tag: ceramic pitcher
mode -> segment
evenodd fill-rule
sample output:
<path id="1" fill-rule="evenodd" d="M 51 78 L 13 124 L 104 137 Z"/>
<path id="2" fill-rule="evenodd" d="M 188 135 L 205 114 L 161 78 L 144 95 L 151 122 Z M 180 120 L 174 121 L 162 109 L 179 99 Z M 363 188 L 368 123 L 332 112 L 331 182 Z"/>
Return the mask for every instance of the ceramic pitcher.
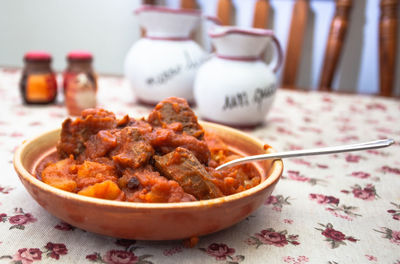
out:
<path id="1" fill-rule="evenodd" d="M 237 126 L 254 126 L 263 122 L 272 104 L 277 87 L 277 80 L 276 73 L 282 62 L 282 50 L 279 42 L 272 31 L 260 29 L 219 26 L 214 28 L 208 33 L 216 50 L 214 57 L 202 65 L 198 71 L 194 85 L 194 93 L 199 112 L 202 118 L 221 123 Z M 261 57 L 267 53 L 267 57 L 271 57 L 271 61 L 267 65 Z"/>
<path id="2" fill-rule="evenodd" d="M 203 17 L 199 11 L 184 9 L 172 9 L 163 7 L 151 6 L 143 6 L 135 11 L 140 25 L 146 32 L 146 36 L 135 43 L 128 52 L 125 62 L 125 75 L 129 80 L 136 96 L 140 101 L 151 104 L 154 104 L 169 96 L 175 96 L 185 98 L 190 102 L 193 101 L 193 81 L 198 68 L 208 57 L 207 53 L 195 42 L 190 37 L 191 32 L 200 24 Z M 212 19 L 207 16 L 206 19 Z"/>

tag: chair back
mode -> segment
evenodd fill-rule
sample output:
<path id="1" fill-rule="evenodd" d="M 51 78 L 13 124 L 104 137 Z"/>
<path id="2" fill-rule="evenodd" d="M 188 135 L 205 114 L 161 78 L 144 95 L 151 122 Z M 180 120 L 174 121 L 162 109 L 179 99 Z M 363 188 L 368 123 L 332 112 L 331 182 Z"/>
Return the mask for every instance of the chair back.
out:
<path id="1" fill-rule="evenodd" d="M 395 79 L 395 74 L 397 47 L 397 38 L 398 10 L 399 0 L 380 0 L 380 9 L 379 36 L 376 37 L 379 39 L 379 70 L 379 94 L 383 96 L 393 96 Z M 353 7 L 353 0 L 331 0 L 335 2 L 335 10 L 330 24 L 328 37 L 326 43 L 322 64 L 322 68 L 319 75 L 318 90 L 331 91 L 334 78 L 338 71 L 339 62 L 343 52 L 343 48 L 346 42 L 348 29 L 351 22 L 351 15 Z M 281 87 L 291 89 L 299 89 L 298 82 L 298 76 L 301 60 L 310 11 L 310 0 L 293 0 L 294 2 L 285 54 L 285 61 L 281 78 Z M 254 7 L 252 26 L 258 28 L 268 28 L 268 24 L 270 12 L 270 0 L 256 0 Z M 232 20 L 235 10 L 231 0 L 217 0 L 216 14 L 221 21 L 223 25 L 232 25 Z M 180 0 L 180 8 L 198 8 L 196 0 Z M 146 0 L 148 4 L 155 3 L 156 1 Z"/>

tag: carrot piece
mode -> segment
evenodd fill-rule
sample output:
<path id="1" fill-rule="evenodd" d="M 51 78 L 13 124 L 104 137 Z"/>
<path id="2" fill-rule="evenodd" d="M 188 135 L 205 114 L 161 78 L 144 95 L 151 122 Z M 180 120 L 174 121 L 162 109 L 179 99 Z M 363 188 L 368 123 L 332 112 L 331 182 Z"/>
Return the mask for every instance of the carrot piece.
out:
<path id="1" fill-rule="evenodd" d="M 199 241 L 199 237 L 195 236 L 188 238 L 183 240 L 183 244 L 185 248 L 191 248 L 195 247 L 198 243 Z"/>

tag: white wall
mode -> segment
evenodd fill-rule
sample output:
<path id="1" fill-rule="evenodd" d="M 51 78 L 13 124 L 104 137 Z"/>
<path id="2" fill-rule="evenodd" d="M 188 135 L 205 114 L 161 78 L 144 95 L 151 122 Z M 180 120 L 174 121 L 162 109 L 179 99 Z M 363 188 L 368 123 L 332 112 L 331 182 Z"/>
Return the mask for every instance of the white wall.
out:
<path id="1" fill-rule="evenodd" d="M 92 51 L 95 57 L 95 68 L 101 73 L 121 74 L 123 62 L 126 52 L 135 40 L 139 38 L 140 34 L 138 26 L 132 11 L 140 5 L 140 0 L 17 0 L 0 0 L 0 66 L 22 66 L 22 57 L 25 52 L 32 49 L 42 49 L 51 52 L 54 58 L 53 66 L 57 70 L 65 69 L 65 56 L 68 51 L 75 49 L 86 49 Z M 378 71 L 378 38 L 379 0 L 356 0 L 354 4 L 349 31 L 338 73 L 334 82 L 334 88 L 340 87 L 344 90 L 356 90 L 368 93 L 376 92 L 379 86 Z M 304 87 L 316 87 L 317 85 L 330 22 L 334 11 L 334 1 L 311 0 L 311 10 L 309 22 L 299 78 L 299 84 Z M 294 0 L 270 0 L 272 8 L 270 23 L 285 49 Z M 254 0 L 233 0 L 237 13 L 235 19 L 237 25 L 247 26 L 251 25 Z M 215 15 L 217 0 L 199 0 L 200 5 L 205 13 Z M 400 95 L 400 46 L 397 58 L 398 66 L 396 72 L 396 92 Z M 179 0 L 162 0 L 168 5 L 176 8 L 179 4 Z M 206 33 L 199 36 L 206 48 L 208 46 Z M 400 31 L 398 35 L 400 42 Z"/>
<path id="2" fill-rule="evenodd" d="M 95 60 L 95 68 L 102 73 L 120 74 L 122 70 L 122 65 L 126 52 L 135 40 L 141 35 L 132 11 L 140 5 L 140 0 L 37 0 L 0 0 L 0 65 L 11 66 L 22 66 L 22 59 L 25 51 L 38 49 L 50 52 L 53 56 L 53 65 L 55 69 L 60 70 L 64 69 L 66 64 L 65 57 L 70 50 L 85 49 L 93 52 Z"/>

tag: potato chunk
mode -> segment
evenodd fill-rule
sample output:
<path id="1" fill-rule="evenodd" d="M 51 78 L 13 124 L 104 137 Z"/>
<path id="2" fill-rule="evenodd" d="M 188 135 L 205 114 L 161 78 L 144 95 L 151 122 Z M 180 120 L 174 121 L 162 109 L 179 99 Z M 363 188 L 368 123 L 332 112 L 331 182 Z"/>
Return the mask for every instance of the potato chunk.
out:
<path id="1" fill-rule="evenodd" d="M 94 184 L 103 182 L 107 180 L 110 180 L 116 183 L 117 179 L 115 168 L 109 165 L 96 162 L 89 161 L 85 161 L 83 164 L 78 166 L 79 167 L 77 173 L 76 181 L 78 189 L 79 190 Z"/>
<path id="2" fill-rule="evenodd" d="M 71 192 L 75 192 L 77 187 L 75 180 L 76 176 L 76 171 L 77 167 L 74 159 L 72 157 L 70 158 L 64 159 L 57 162 L 49 165 L 43 170 L 42 175 L 42 181 L 47 184 L 60 189 Z"/>
<path id="3" fill-rule="evenodd" d="M 89 186 L 85 188 L 78 192 L 78 194 L 90 197 L 92 197 L 110 200 L 114 200 L 118 198 L 121 194 L 121 191 L 116 183 L 110 180 L 106 180 L 106 181 Z"/>

